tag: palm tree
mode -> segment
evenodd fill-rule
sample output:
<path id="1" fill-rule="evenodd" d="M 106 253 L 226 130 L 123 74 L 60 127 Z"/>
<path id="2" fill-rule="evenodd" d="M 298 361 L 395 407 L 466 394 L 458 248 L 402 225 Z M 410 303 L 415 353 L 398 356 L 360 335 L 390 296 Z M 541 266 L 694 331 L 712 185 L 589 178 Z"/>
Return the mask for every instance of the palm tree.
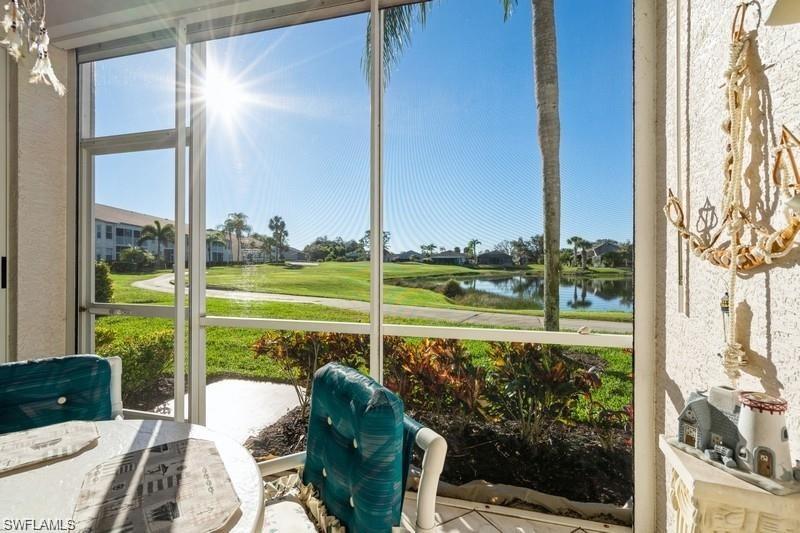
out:
<path id="1" fill-rule="evenodd" d="M 247 223 L 248 217 L 245 213 L 238 212 L 234 213 L 229 213 L 224 225 L 229 234 L 232 234 L 236 236 L 237 246 L 237 262 L 241 262 L 241 249 L 242 239 L 245 234 L 249 234 L 252 229 L 250 225 Z"/>
<path id="2" fill-rule="evenodd" d="M 277 242 L 274 237 L 268 236 L 264 236 L 262 243 L 262 248 L 267 255 L 268 262 L 272 262 L 273 255 L 273 251 L 277 249 Z"/>
<path id="3" fill-rule="evenodd" d="M 545 330 L 559 331 L 560 240 L 560 205 L 561 201 L 560 166 L 560 123 L 558 101 L 559 95 L 554 0 L 532 0 L 532 36 L 534 57 L 535 91 L 537 106 L 538 138 L 542 161 L 544 225 L 544 302 Z M 429 2 L 402 6 L 384 10 L 384 35 L 383 50 L 384 82 L 388 81 L 391 68 L 396 64 L 405 47 L 409 45 L 415 22 L 424 27 L 430 7 Z M 369 81 L 372 52 L 370 41 L 371 19 L 367 29 L 366 45 L 362 65 Z M 509 18 L 518 0 L 500 0 L 505 20 Z"/>
<path id="4" fill-rule="evenodd" d="M 429 243 L 431 244 L 424 244 L 420 246 L 420 249 L 423 254 L 427 257 L 431 257 L 437 247 L 434 243 Z"/>
<path id="5" fill-rule="evenodd" d="M 162 226 L 161 222 L 155 219 L 153 224 L 149 224 L 142 227 L 138 244 L 140 245 L 147 241 L 155 240 L 157 250 L 156 257 L 159 261 L 161 258 L 161 251 L 162 243 L 166 244 L 169 243 L 174 242 L 175 236 L 174 228 L 173 224 L 168 223 Z"/>
<path id="6" fill-rule="evenodd" d="M 226 245 L 231 254 L 233 253 L 232 228 L 230 219 L 226 219 L 226 221 L 222 224 L 218 225 L 216 229 L 225 237 L 226 241 Z"/>
<path id="7" fill-rule="evenodd" d="M 468 241 L 468 242 L 465 248 L 465 252 L 471 255 L 474 263 L 477 263 L 477 246 L 483 243 L 477 239 L 472 239 Z"/>
<path id="8" fill-rule="evenodd" d="M 578 263 L 578 251 L 581 243 L 586 241 L 582 237 L 578 236 L 574 236 L 566 240 L 568 245 L 573 245 L 573 261 L 576 267 Z"/>
<path id="9" fill-rule="evenodd" d="M 206 237 L 206 262 L 211 262 L 212 254 L 212 250 L 213 244 L 218 244 L 227 245 L 226 240 L 225 233 L 220 230 L 207 230 Z"/>
<path id="10" fill-rule="evenodd" d="M 276 215 L 270 219 L 268 227 L 273 233 L 272 237 L 276 240 L 277 257 L 278 262 L 282 258 L 282 254 L 286 246 L 286 240 L 290 234 L 286 229 L 286 224 L 281 216 Z"/>

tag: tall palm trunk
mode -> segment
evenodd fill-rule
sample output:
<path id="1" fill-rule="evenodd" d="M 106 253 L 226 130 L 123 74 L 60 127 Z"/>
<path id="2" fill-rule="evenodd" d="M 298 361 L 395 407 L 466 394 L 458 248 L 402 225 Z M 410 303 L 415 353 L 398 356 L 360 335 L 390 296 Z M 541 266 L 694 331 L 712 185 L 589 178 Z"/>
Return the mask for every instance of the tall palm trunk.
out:
<path id="1" fill-rule="evenodd" d="M 560 125 L 558 100 L 559 96 L 558 81 L 556 37 L 553 0 L 532 0 L 534 64 L 538 123 L 538 136 L 542 162 L 543 181 L 544 231 L 544 280 L 545 284 L 544 303 L 545 330 L 559 331 L 560 240 Z"/>

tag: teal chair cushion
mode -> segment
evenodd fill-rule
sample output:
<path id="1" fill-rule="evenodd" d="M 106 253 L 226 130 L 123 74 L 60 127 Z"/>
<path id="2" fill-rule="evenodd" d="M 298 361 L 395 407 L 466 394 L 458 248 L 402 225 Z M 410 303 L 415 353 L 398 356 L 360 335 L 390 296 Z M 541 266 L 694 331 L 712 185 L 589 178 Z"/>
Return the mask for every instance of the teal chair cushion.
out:
<path id="1" fill-rule="evenodd" d="M 111 419 L 111 368 L 109 362 L 93 354 L 50 358 L 0 364 L 0 434 L 40 427 L 67 421 L 81 420 L 94 421 Z"/>
<path id="2" fill-rule="evenodd" d="M 420 423 L 405 414 L 403 428 L 404 432 L 403 447 L 402 487 L 403 494 L 407 486 L 407 480 L 413 458 L 417 434 L 423 427 Z"/>
<path id="3" fill-rule="evenodd" d="M 313 483 L 330 513 L 337 517 L 348 530 L 355 532 L 388 532 L 400 522 L 403 495 L 404 429 L 403 404 L 399 397 L 370 378 L 348 367 L 333 363 L 318 369 L 313 382 L 306 459 L 303 477 L 305 483 Z"/>

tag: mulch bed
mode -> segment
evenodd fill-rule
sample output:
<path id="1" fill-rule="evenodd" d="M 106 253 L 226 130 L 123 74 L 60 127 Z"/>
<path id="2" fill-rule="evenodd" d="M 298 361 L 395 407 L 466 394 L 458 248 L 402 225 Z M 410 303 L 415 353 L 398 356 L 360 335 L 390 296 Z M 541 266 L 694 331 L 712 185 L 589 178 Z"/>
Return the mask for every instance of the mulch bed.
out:
<path id="1" fill-rule="evenodd" d="M 543 443 L 532 447 L 521 441 L 513 423 L 498 423 L 467 419 L 451 414 L 438 414 L 417 412 L 410 415 L 443 435 L 448 443 L 448 452 L 441 480 L 457 485 L 478 479 L 528 488 L 578 501 L 624 505 L 633 494 L 631 434 L 618 430 L 606 440 L 606 446 L 601 445 L 596 429 L 587 425 L 554 425 Z M 300 409 L 296 408 L 285 415 L 274 424 L 264 429 L 245 444 L 257 458 L 266 458 L 299 452 L 305 450 L 306 421 L 300 415 Z"/>

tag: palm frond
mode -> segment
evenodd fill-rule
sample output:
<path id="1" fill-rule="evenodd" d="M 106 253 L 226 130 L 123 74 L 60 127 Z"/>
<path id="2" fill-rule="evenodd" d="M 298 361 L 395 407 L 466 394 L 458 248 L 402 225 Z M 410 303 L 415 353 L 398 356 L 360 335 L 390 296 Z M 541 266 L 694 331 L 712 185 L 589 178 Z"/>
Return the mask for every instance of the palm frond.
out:
<path id="1" fill-rule="evenodd" d="M 519 0 L 500 0 L 502 7 L 504 15 L 504 20 L 507 21 L 511 16 L 515 7 L 517 6 Z"/>
<path id="2" fill-rule="evenodd" d="M 419 3 L 403 5 L 383 10 L 383 21 L 384 25 L 383 38 L 383 72 L 384 84 L 388 82 L 392 69 L 398 62 L 404 50 L 411 43 L 413 32 L 416 26 L 424 27 L 427 21 L 427 17 L 431 7 L 431 3 L 427 1 Z M 364 53 L 362 57 L 362 68 L 369 83 L 372 72 L 371 62 L 373 54 L 371 37 L 373 20 L 370 15 L 367 28 Z"/>

